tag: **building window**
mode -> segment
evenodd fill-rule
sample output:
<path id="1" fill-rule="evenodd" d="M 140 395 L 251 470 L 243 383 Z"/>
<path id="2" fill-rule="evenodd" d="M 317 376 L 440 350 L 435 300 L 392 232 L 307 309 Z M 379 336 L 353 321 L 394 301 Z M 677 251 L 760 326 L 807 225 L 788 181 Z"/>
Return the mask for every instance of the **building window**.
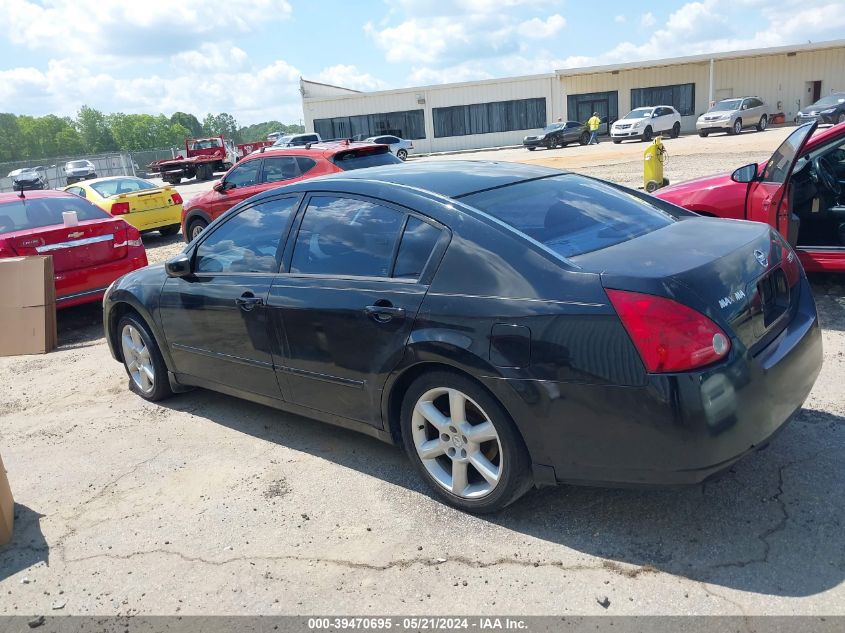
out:
<path id="1" fill-rule="evenodd" d="M 527 99 L 437 108 L 433 108 L 434 137 L 443 137 L 471 135 L 541 128 L 546 125 L 546 102 L 544 97 Z"/>
<path id="2" fill-rule="evenodd" d="M 370 137 L 387 134 L 393 135 L 405 139 L 425 139 L 424 113 L 422 109 L 414 110 L 321 119 L 314 119 L 314 129 L 323 139 L 346 138 L 351 138 L 355 140 L 363 140 Z"/>
<path id="3" fill-rule="evenodd" d="M 584 123 L 591 117 L 594 112 L 598 112 L 601 120 L 610 123 L 618 119 L 618 92 L 614 91 L 567 95 L 567 118 Z"/>
<path id="4" fill-rule="evenodd" d="M 695 115 L 695 83 L 631 89 L 631 109 L 661 105 L 671 105 L 683 116 Z"/>

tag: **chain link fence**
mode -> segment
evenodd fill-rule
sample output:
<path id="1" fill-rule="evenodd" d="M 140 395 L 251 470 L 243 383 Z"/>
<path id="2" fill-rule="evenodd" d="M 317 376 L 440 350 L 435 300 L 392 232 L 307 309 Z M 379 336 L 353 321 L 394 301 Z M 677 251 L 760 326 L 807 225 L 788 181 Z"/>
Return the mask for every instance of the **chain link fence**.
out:
<path id="1" fill-rule="evenodd" d="M 13 191 L 14 174 L 17 170 L 40 166 L 45 169 L 50 188 L 57 189 L 66 186 L 67 182 L 64 166 L 67 162 L 75 160 L 89 160 L 94 164 L 97 177 L 135 175 L 143 178 L 148 176 L 147 167 L 152 161 L 167 158 L 172 158 L 175 154 L 175 149 L 167 148 L 133 152 L 111 153 L 103 154 L 70 156 L 46 159 L 0 163 L 0 192 L 8 192 Z"/>

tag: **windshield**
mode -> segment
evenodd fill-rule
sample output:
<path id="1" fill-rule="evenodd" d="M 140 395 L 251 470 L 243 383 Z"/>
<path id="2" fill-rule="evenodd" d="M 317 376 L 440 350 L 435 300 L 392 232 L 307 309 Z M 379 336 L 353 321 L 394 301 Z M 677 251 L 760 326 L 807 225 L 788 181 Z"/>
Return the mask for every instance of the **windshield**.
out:
<path id="1" fill-rule="evenodd" d="M 523 182 L 462 197 L 461 200 L 487 213 L 546 246 L 563 257 L 570 257 L 609 247 L 651 232 L 672 223 L 673 218 L 652 205 L 622 190 L 601 182 L 575 175 L 568 174 Z"/>
<path id="2" fill-rule="evenodd" d="M 87 161 L 71 161 L 67 163 L 66 168 L 70 169 L 79 168 L 87 168 L 88 166 Z"/>
<path id="3" fill-rule="evenodd" d="M 652 110 L 651 108 L 639 108 L 634 110 L 627 114 L 624 118 L 627 119 L 639 119 L 651 116 Z"/>
<path id="4" fill-rule="evenodd" d="M 63 225 L 63 219 L 62 212 L 67 211 L 76 211 L 79 221 L 111 218 L 111 216 L 104 211 L 80 198 L 75 196 L 59 197 L 20 199 L 0 204 L 0 234 L 55 225 Z"/>
<path id="5" fill-rule="evenodd" d="M 845 94 L 837 94 L 831 95 L 822 98 L 815 103 L 814 106 L 826 106 L 837 105 L 841 103 L 845 103 Z"/>
<path id="6" fill-rule="evenodd" d="M 156 187 L 153 183 L 137 178 L 116 178 L 93 183 L 89 186 L 104 198 L 126 193 L 142 190 L 155 189 Z"/>
<path id="7" fill-rule="evenodd" d="M 555 123 L 545 126 L 543 129 L 544 132 L 551 132 L 560 129 L 561 129 L 566 126 L 565 125 L 564 123 Z"/>
<path id="8" fill-rule="evenodd" d="M 734 99 L 722 101 L 714 105 L 708 112 L 728 111 L 732 111 L 740 109 L 741 103 L 741 99 Z"/>
<path id="9" fill-rule="evenodd" d="M 808 123 L 799 127 L 788 136 L 775 152 L 765 166 L 761 180 L 767 182 L 784 183 L 791 172 L 798 153 L 817 126 L 815 123 Z"/>
<path id="10" fill-rule="evenodd" d="M 286 145 L 293 139 L 294 135 L 288 135 L 280 137 L 275 141 L 274 145 Z"/>
<path id="11" fill-rule="evenodd" d="M 191 144 L 190 149 L 195 150 L 216 148 L 222 146 L 221 140 L 218 138 L 214 138 L 212 139 L 197 139 Z"/>
<path id="12" fill-rule="evenodd" d="M 333 163 L 345 171 L 370 167 L 395 164 L 402 164 L 403 161 L 390 152 L 389 148 L 383 144 L 375 147 L 369 147 L 340 152 L 331 158 Z"/>

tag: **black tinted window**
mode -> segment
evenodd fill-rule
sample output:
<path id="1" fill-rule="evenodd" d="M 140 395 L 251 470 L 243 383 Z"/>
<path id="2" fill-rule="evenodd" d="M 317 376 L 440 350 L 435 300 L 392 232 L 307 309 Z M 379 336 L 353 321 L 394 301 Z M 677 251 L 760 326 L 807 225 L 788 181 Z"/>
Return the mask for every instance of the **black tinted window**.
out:
<path id="1" fill-rule="evenodd" d="M 265 183 L 273 183 L 297 178 L 302 175 L 299 164 L 296 157 L 286 156 L 277 156 L 264 158 L 263 164 L 261 181 Z"/>
<path id="2" fill-rule="evenodd" d="M 279 271 L 281 260 L 282 239 L 292 212 L 298 201 L 297 196 L 268 201 L 245 209 L 218 227 L 200 243 L 197 249 L 194 270 L 200 273 L 270 273 Z"/>
<path id="3" fill-rule="evenodd" d="M 329 196 L 315 196 L 311 200 L 305 214 L 297 237 L 291 265 L 291 272 L 299 273 L 385 277 L 389 275 L 395 245 L 402 227 L 404 215 L 392 209 L 373 203 L 357 199 Z"/>
<path id="4" fill-rule="evenodd" d="M 440 231 L 433 226 L 414 217 L 410 217 L 402 237 L 397 257 L 393 277 L 418 278 L 422 272 L 429 258 L 440 235 Z"/>
<path id="5" fill-rule="evenodd" d="M 671 223 L 673 219 L 654 206 L 624 191 L 597 181 L 573 175 L 563 175 L 520 183 L 463 197 L 463 201 L 486 212 L 565 257 L 574 256 L 608 247 L 656 230 Z"/>
<path id="6" fill-rule="evenodd" d="M 296 159 L 301 173 L 304 174 L 314 167 L 317 163 L 313 159 L 302 156 L 298 156 Z"/>
<path id="7" fill-rule="evenodd" d="M 259 171 L 261 164 L 261 159 L 255 159 L 241 163 L 232 170 L 225 178 L 226 183 L 240 187 L 251 186 L 257 184 L 259 176 Z"/>
<path id="8" fill-rule="evenodd" d="M 0 205 L 0 234 L 23 230 L 63 224 L 63 211 L 75 211 L 79 220 L 109 219 L 113 216 L 77 196 L 68 195 L 60 197 L 19 199 Z"/>
<path id="9" fill-rule="evenodd" d="M 402 164 L 401 160 L 391 153 L 388 147 L 370 147 L 341 152 L 335 155 L 332 160 L 336 165 L 345 171 L 383 165 L 396 164 Z"/>

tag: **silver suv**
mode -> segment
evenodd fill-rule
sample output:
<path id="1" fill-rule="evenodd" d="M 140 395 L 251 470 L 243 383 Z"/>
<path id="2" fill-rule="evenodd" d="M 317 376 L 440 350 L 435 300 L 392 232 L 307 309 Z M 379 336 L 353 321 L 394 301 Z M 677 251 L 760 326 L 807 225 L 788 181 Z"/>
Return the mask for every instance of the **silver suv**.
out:
<path id="1" fill-rule="evenodd" d="M 709 133 L 725 131 L 729 134 L 740 134 L 743 128 L 755 127 L 759 132 L 766 129 L 772 109 L 761 99 L 755 96 L 745 97 L 725 99 L 717 103 L 704 114 L 700 116 L 696 122 L 696 127 L 701 137 L 706 137 Z"/>

